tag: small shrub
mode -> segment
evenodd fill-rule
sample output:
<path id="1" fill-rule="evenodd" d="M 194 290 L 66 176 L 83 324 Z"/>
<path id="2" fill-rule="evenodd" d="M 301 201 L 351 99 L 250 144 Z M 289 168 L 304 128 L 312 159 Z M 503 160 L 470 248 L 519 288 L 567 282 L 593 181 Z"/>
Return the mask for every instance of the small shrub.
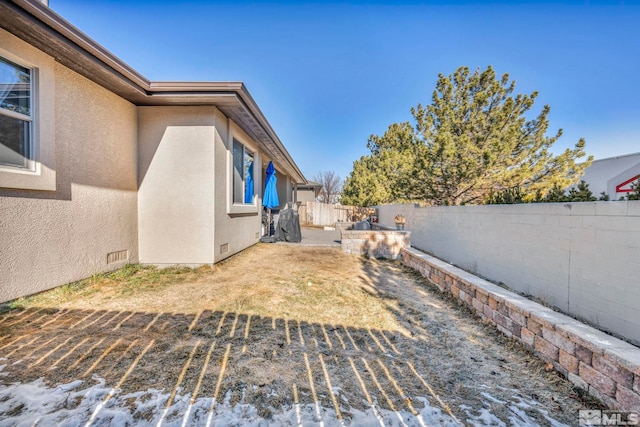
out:
<path id="1" fill-rule="evenodd" d="M 496 193 L 490 193 L 489 197 L 486 204 L 514 204 L 525 203 L 523 193 L 519 186 L 514 188 L 510 188 L 504 189 Z"/>
<path id="2" fill-rule="evenodd" d="M 636 180 L 631 186 L 631 190 L 632 190 L 628 195 L 627 200 L 640 200 L 640 176 L 639 176 L 635 178 L 637 179 Z"/>

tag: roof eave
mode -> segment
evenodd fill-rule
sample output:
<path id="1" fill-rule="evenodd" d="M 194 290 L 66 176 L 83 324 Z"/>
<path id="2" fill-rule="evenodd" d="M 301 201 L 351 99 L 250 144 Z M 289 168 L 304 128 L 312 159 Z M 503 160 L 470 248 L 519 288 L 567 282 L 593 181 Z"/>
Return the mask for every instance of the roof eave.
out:
<path id="1" fill-rule="evenodd" d="M 239 125 L 273 158 L 277 166 L 287 172 L 297 184 L 307 183 L 306 179 L 256 103 L 242 82 L 151 82 L 148 96 L 137 105 L 215 105 L 224 113 L 231 118 Z M 248 114 L 250 120 L 246 119 Z"/>
<path id="2" fill-rule="evenodd" d="M 6 30 L 53 57 L 60 63 L 113 92 L 136 105 L 214 105 L 235 121 L 254 139 L 269 156 L 274 158 L 279 167 L 289 174 L 296 183 L 306 183 L 307 181 L 257 105 L 242 82 L 151 82 L 42 3 L 31 0 L 0 0 L 0 26 Z"/>

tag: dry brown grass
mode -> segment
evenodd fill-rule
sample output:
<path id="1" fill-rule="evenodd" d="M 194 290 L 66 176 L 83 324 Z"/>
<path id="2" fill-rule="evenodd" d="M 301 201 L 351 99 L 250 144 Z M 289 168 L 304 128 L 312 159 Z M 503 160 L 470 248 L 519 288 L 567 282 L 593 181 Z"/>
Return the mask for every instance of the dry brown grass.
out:
<path id="1" fill-rule="evenodd" d="M 105 310 L 194 314 L 205 310 L 237 313 L 265 317 L 300 320 L 312 323 L 331 323 L 359 327 L 371 327 L 384 330 L 401 330 L 400 326 L 386 303 L 378 298 L 367 279 L 360 258 L 345 256 L 337 248 L 301 248 L 296 246 L 259 244 L 215 266 L 195 269 L 174 267 L 162 270 L 134 265 L 113 273 L 98 275 L 83 281 L 61 287 L 30 298 L 15 301 L 12 305 L 26 308 L 41 307 L 54 307 L 72 309 L 101 309 Z"/>

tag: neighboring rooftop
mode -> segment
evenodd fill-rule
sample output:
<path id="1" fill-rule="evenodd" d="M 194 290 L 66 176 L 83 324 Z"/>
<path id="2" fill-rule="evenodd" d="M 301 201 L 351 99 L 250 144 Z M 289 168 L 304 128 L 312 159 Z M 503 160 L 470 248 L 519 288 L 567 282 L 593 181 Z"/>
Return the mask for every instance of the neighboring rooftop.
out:
<path id="1" fill-rule="evenodd" d="M 592 163 L 585 171 L 581 179 L 589 184 L 589 188 L 596 197 L 603 192 L 609 195 L 612 200 L 618 199 L 627 193 L 621 190 L 628 189 L 629 180 L 633 181 L 640 173 L 640 152 L 595 160 Z"/>

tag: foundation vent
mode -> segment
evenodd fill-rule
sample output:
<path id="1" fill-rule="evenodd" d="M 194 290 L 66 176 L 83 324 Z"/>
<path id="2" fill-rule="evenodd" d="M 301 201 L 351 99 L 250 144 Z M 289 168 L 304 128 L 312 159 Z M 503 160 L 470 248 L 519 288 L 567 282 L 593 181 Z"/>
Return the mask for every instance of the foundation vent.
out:
<path id="1" fill-rule="evenodd" d="M 229 251 L 229 244 L 227 243 L 220 245 L 220 253 L 225 253 Z"/>
<path id="2" fill-rule="evenodd" d="M 123 251 L 118 251 L 110 253 L 107 254 L 107 264 L 111 264 L 126 261 L 128 260 L 128 250 L 121 250 Z"/>

